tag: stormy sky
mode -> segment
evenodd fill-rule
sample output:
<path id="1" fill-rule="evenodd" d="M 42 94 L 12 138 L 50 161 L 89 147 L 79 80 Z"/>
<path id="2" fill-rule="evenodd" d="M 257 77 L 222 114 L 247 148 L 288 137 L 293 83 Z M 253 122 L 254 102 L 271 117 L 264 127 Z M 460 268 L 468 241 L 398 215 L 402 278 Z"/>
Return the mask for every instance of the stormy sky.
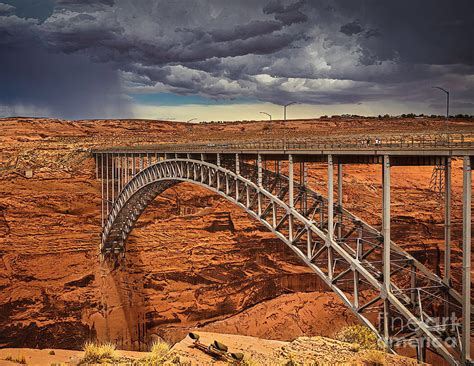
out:
<path id="1" fill-rule="evenodd" d="M 287 110 L 290 118 L 349 113 L 370 115 L 410 113 L 441 114 L 445 112 L 445 95 L 432 86 L 441 86 L 451 91 L 451 113 L 474 113 L 474 0 L 462 0 L 212 0 L 0 0 L 0 116 L 26 115 L 65 118 L 146 118 L 214 120 L 261 119 L 261 111 L 270 112 L 275 118 L 281 118 L 281 103 L 298 102 Z"/>

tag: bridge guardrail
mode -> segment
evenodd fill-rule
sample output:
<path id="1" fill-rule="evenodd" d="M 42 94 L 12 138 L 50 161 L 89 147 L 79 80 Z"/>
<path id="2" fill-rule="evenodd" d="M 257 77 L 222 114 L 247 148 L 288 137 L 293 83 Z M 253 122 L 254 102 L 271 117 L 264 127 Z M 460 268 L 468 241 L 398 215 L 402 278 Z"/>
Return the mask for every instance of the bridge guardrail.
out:
<path id="1" fill-rule="evenodd" d="M 287 139 L 283 139 L 268 141 L 230 142 L 224 141 L 209 141 L 200 143 L 184 144 L 170 144 L 144 145 L 140 146 L 141 149 L 156 149 L 175 152 L 182 151 L 190 152 L 188 151 L 231 150 L 319 150 L 344 149 L 376 150 L 383 149 L 424 149 L 431 148 L 436 149 L 463 148 L 474 149 L 474 133 L 469 133 L 465 134 L 454 134 L 431 136 L 433 135 L 403 135 L 387 137 L 361 137 L 349 139 L 347 138 L 327 138 L 319 140 L 308 140 L 298 141 Z M 126 147 L 117 147 L 114 149 L 127 150 L 134 150 L 139 146 L 128 146 Z"/>

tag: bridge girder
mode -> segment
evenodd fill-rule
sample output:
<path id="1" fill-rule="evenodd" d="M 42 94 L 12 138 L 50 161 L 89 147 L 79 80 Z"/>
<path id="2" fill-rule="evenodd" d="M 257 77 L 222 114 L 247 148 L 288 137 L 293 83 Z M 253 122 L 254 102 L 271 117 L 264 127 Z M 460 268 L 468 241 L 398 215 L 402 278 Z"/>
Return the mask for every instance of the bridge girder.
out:
<path id="1" fill-rule="evenodd" d="M 389 172 L 390 166 L 402 164 L 430 163 L 435 160 L 410 158 L 406 163 L 397 157 L 383 156 L 384 176 L 384 235 L 342 207 L 342 163 L 378 163 L 381 159 L 372 157 L 367 158 L 327 155 L 328 173 L 328 200 L 305 186 L 306 179 L 304 163 L 322 161 L 321 157 L 306 159 L 287 155 L 288 178 L 280 173 L 284 154 L 275 155 L 275 172 L 265 169 L 266 161 L 264 154 L 208 154 L 172 153 L 162 155 L 146 156 L 148 160 L 145 164 L 143 155 L 139 154 L 139 170 L 135 172 L 135 156 L 130 164 L 126 163 L 128 182 L 119 184 L 117 195 L 110 210 L 103 215 L 106 219 L 103 227 L 101 253 L 125 252 L 125 242 L 135 223 L 151 201 L 160 193 L 179 182 L 194 183 L 210 189 L 231 201 L 259 221 L 292 249 L 304 263 L 320 276 L 329 288 L 334 291 L 362 322 L 379 335 L 390 350 L 394 348 L 391 342 L 395 332 L 389 329 L 389 323 L 396 313 L 405 319 L 400 331 L 414 323 L 418 331 L 406 338 L 416 339 L 420 349 L 419 356 L 423 356 L 422 348 L 428 345 L 454 366 L 469 359 L 466 331 L 471 332 L 465 319 L 470 317 L 472 310 L 470 303 L 450 286 L 390 240 L 389 224 L 390 220 Z M 463 308 L 463 317 L 462 341 L 450 348 L 446 341 L 447 329 L 436 328 L 426 304 L 432 305 L 433 299 L 442 295 L 449 299 L 448 308 L 454 303 Z M 336 162 L 338 166 L 338 201 L 334 203 L 333 190 L 333 166 Z M 381 321 L 374 321 L 372 311 L 378 303 L 382 313 Z M 294 168 L 296 162 L 300 164 L 300 183 L 295 185 Z M 404 286 L 399 278 L 408 276 L 410 286 Z M 112 179 L 117 166 L 112 163 Z M 107 157 L 107 178 L 109 173 L 109 157 Z M 100 167 L 101 175 L 104 178 L 104 167 Z M 245 163 L 254 158 L 255 164 Z M 466 247 L 470 245 L 465 234 Z M 129 165 L 133 167 L 130 175 Z M 105 161 L 102 154 L 100 161 Z M 318 214 L 318 221 L 313 219 Z"/>

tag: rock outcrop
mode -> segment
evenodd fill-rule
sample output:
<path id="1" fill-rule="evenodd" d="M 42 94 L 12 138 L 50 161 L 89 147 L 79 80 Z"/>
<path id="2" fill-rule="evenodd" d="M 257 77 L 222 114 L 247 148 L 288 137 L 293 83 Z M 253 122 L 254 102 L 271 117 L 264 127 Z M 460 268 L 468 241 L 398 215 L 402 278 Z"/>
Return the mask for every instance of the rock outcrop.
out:
<path id="1" fill-rule="evenodd" d="M 236 333 L 286 340 L 305 335 L 329 335 L 328 323 L 334 331 L 354 319 L 333 294 L 327 292 L 318 277 L 301 264 L 288 248 L 244 213 L 224 199 L 196 186 L 181 184 L 168 190 L 148 207 L 135 228 L 127 245 L 127 255 L 123 262 L 100 264 L 98 253 L 100 226 L 100 188 L 95 176 L 94 162 L 87 149 L 94 146 L 129 145 L 146 143 L 204 141 L 233 139 L 238 140 L 289 136 L 296 139 L 319 134 L 333 134 L 342 138 L 372 133 L 376 120 L 351 121 L 333 120 L 314 122 L 295 121 L 275 124 L 270 131 L 263 122 L 226 124 L 187 125 L 183 123 L 144 121 L 70 121 L 35 119 L 2 119 L 0 126 L 0 346 L 80 348 L 87 338 L 110 339 L 126 349 L 143 349 L 150 339 L 157 336 L 172 342 L 179 340 L 189 329 L 202 327 L 212 331 Z M 442 271 L 442 207 L 428 189 L 432 168 L 394 168 L 392 173 L 393 191 L 393 239 L 435 271 Z M 380 225 L 380 167 L 355 165 L 344 167 L 344 203 L 349 209 L 375 225 Z M 459 284 L 461 225 L 461 177 L 460 162 L 455 161 L 453 172 L 453 257 L 455 280 Z M 379 126 L 380 134 L 398 133 L 407 130 L 432 132 L 443 126 L 443 121 L 432 121 L 422 126 L 411 120 Z M 309 167 L 310 185 L 325 194 L 326 166 L 314 164 Z M 472 131 L 472 125 L 458 120 L 459 131 Z"/>

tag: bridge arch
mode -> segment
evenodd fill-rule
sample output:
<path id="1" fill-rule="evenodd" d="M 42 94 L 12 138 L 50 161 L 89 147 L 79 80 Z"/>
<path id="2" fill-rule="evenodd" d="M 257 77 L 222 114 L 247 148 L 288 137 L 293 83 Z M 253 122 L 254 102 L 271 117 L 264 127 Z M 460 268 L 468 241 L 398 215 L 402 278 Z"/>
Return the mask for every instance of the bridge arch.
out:
<path id="1" fill-rule="evenodd" d="M 379 232 L 337 205 L 330 205 L 327 200 L 304 186 L 293 187 L 293 182 L 283 175 L 264 169 L 260 163 L 251 177 L 240 174 L 242 166 L 236 165 L 234 171 L 213 162 L 188 158 L 168 158 L 162 159 L 137 173 L 121 190 L 114 202 L 103 228 L 101 250 L 105 256 L 125 252 L 126 241 L 136 222 L 149 203 L 165 190 L 181 181 L 200 185 L 224 197 L 244 210 L 279 238 L 338 295 L 360 321 L 374 331 L 390 346 L 380 327 L 382 322 L 374 318 L 373 307 L 378 306 L 385 316 L 389 311 L 395 312 L 414 324 L 429 341 L 431 346 L 454 364 L 453 356 L 443 343 L 442 336 L 426 322 L 427 314 L 423 308 L 416 313 L 417 303 L 396 283 L 390 283 L 391 291 L 385 291 L 383 280 L 383 270 L 377 260 L 383 255 L 383 237 Z M 424 267 L 412 257 L 393 244 L 391 250 L 392 257 L 400 261 L 400 275 L 404 267 L 415 268 L 425 272 L 428 283 L 439 285 L 441 280 L 425 271 Z M 334 216 L 332 211 L 336 211 L 340 217 L 350 221 L 353 227 L 342 234 L 335 235 L 333 222 L 328 218 Z M 309 194 L 314 198 L 314 204 L 299 209 L 294 205 L 301 197 Z M 350 282 L 350 291 L 343 282 Z M 292 195 L 295 188 L 298 193 L 296 198 Z M 321 219 L 315 220 L 315 212 Z M 288 200 L 283 199 L 288 192 Z"/>

